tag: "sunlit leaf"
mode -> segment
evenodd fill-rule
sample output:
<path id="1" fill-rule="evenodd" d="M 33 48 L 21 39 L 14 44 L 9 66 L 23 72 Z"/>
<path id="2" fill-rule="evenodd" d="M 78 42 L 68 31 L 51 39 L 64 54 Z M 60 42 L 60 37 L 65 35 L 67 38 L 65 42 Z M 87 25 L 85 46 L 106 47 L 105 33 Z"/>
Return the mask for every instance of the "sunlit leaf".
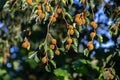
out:
<path id="1" fill-rule="evenodd" d="M 30 59 L 34 57 L 36 54 L 36 52 L 32 51 L 31 53 L 30 51 L 28 58 L 30 58 Z"/>
<path id="2" fill-rule="evenodd" d="M 107 63 L 111 60 L 112 56 L 112 54 L 110 55 L 106 58 L 106 63 Z"/>
<path id="3" fill-rule="evenodd" d="M 72 16 L 68 13 L 66 12 L 65 14 L 72 22 L 73 20 Z"/>
<path id="4" fill-rule="evenodd" d="M 50 59 L 53 59 L 54 58 L 54 54 L 53 50 L 49 49 L 49 55 Z"/>
<path id="5" fill-rule="evenodd" d="M 1 76 L 7 73 L 8 72 L 4 69 L 0 69 L 0 76 Z"/>
<path id="6" fill-rule="evenodd" d="M 66 4 L 66 0 L 62 0 L 62 2 L 65 6 Z"/>
<path id="7" fill-rule="evenodd" d="M 101 44 L 103 41 L 103 37 L 100 35 L 98 35 L 98 38 Z"/>
<path id="8" fill-rule="evenodd" d="M 75 31 L 75 34 L 78 39 L 79 37 L 79 32 L 76 28 L 74 31 Z"/>
<path id="9" fill-rule="evenodd" d="M 46 64 L 45 69 L 47 72 L 51 72 L 51 68 L 48 64 L 47 66 Z"/>
<path id="10" fill-rule="evenodd" d="M 74 50 L 75 52 L 79 52 L 78 51 L 77 45 L 76 47 L 73 43 L 71 46 Z"/>
<path id="11" fill-rule="evenodd" d="M 67 70 L 64 70 L 60 68 L 54 70 L 54 74 L 57 76 L 66 76 L 68 74 Z"/>
<path id="12" fill-rule="evenodd" d="M 114 68 L 112 68 L 111 71 L 114 76 L 116 73 L 116 72 Z"/>
<path id="13" fill-rule="evenodd" d="M 43 47 L 43 43 L 42 42 L 39 46 L 39 50 L 40 49 Z"/>
<path id="14" fill-rule="evenodd" d="M 37 55 L 37 53 L 34 58 L 34 59 L 37 63 L 41 61 L 40 60 Z"/>
<path id="15" fill-rule="evenodd" d="M 35 60 L 31 59 L 26 59 L 26 62 L 30 64 L 29 65 L 33 70 L 38 64 Z"/>
<path id="16" fill-rule="evenodd" d="M 3 63 L 3 57 L 0 57 L 0 64 Z"/>
<path id="17" fill-rule="evenodd" d="M 87 58 L 89 54 L 89 50 L 87 48 L 84 50 L 84 54 Z"/>
<path id="18" fill-rule="evenodd" d="M 47 42 L 44 46 L 45 53 L 46 51 L 47 53 L 48 47 Z"/>
<path id="19" fill-rule="evenodd" d="M 73 43 L 77 48 L 78 44 L 78 39 L 77 38 L 73 38 Z"/>
<path id="20" fill-rule="evenodd" d="M 73 4 L 73 0 L 70 0 L 71 6 Z"/>
<path id="21" fill-rule="evenodd" d="M 54 60 L 50 60 L 51 64 L 55 67 L 53 68 L 56 68 L 56 64 Z"/>

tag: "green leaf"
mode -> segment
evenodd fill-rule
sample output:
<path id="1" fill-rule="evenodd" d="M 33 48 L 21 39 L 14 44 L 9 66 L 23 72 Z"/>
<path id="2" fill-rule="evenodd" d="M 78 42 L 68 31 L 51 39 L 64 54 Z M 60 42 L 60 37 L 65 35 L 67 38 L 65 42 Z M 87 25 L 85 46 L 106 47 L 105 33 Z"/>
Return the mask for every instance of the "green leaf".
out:
<path id="1" fill-rule="evenodd" d="M 28 65 L 33 69 L 39 64 L 34 61 L 36 60 L 30 59 L 26 59 L 26 62 L 30 64 Z"/>
<path id="2" fill-rule="evenodd" d="M 30 18 L 30 21 L 37 18 L 37 15 L 36 14 L 32 14 Z"/>
<path id="3" fill-rule="evenodd" d="M 79 28 L 79 30 L 77 31 L 82 32 L 83 28 L 82 26 L 78 26 Z"/>
<path id="4" fill-rule="evenodd" d="M 91 67 L 96 70 L 99 71 L 99 67 L 94 64 L 91 64 Z"/>
<path id="5" fill-rule="evenodd" d="M 84 46 L 81 44 L 79 44 L 78 51 L 79 53 L 83 53 L 84 51 Z"/>
<path id="6" fill-rule="evenodd" d="M 66 41 L 68 37 L 67 37 L 62 40 L 62 44 L 64 44 Z"/>
<path id="7" fill-rule="evenodd" d="M 103 41 L 103 37 L 100 35 L 98 35 L 98 38 L 101 44 Z"/>
<path id="8" fill-rule="evenodd" d="M 115 69 L 113 68 L 112 67 L 111 71 L 114 76 L 115 74 Z"/>
<path id="9" fill-rule="evenodd" d="M 112 54 L 110 55 L 106 58 L 106 63 L 108 63 L 112 57 Z"/>
<path id="10" fill-rule="evenodd" d="M 4 69 L 0 69 L 0 76 L 1 76 L 7 73 L 8 72 Z"/>
<path id="11" fill-rule="evenodd" d="M 112 37 L 113 33 L 112 30 L 111 32 L 110 30 L 109 32 Z"/>
<path id="12" fill-rule="evenodd" d="M 70 46 L 75 50 L 73 51 L 78 52 L 77 46 L 76 46 L 73 44 Z"/>
<path id="13" fill-rule="evenodd" d="M 74 29 L 76 37 L 79 38 L 79 31 L 76 29 Z"/>
<path id="14" fill-rule="evenodd" d="M 72 16 L 68 13 L 66 11 L 65 15 L 71 20 L 72 23 L 73 21 L 73 20 Z"/>
<path id="15" fill-rule="evenodd" d="M 79 61 L 84 64 L 87 64 L 88 60 L 82 59 Z"/>
<path id="16" fill-rule="evenodd" d="M 90 5 L 92 9 L 95 7 L 94 0 L 90 0 Z"/>
<path id="17" fill-rule="evenodd" d="M 118 30 L 119 29 L 115 30 L 114 35 L 117 35 L 118 34 Z"/>
<path id="18" fill-rule="evenodd" d="M 47 42 L 44 46 L 45 53 L 46 51 L 47 53 L 48 47 Z"/>
<path id="19" fill-rule="evenodd" d="M 54 74 L 57 76 L 61 76 L 65 77 L 68 73 L 67 70 L 64 70 L 60 68 L 54 70 Z"/>
<path id="20" fill-rule="evenodd" d="M 60 48 L 59 48 L 61 52 L 64 52 L 66 50 L 64 49 L 66 48 L 62 47 Z"/>
<path id="21" fill-rule="evenodd" d="M 53 68 L 56 68 L 56 64 L 55 61 L 51 60 L 50 59 L 51 64 L 55 67 Z"/>
<path id="22" fill-rule="evenodd" d="M 30 52 L 28 57 L 29 59 L 33 58 L 36 54 L 38 52 L 31 51 L 33 52 Z"/>
<path id="23" fill-rule="evenodd" d="M 62 0 L 62 2 L 65 6 L 66 4 L 66 0 Z"/>
<path id="24" fill-rule="evenodd" d="M 86 22 L 87 27 L 90 23 L 90 20 L 87 18 L 85 18 Z"/>
<path id="25" fill-rule="evenodd" d="M 43 45 L 43 44 L 42 42 L 39 46 L 39 49 L 41 49 Z"/>
<path id="26" fill-rule="evenodd" d="M 49 17 L 49 15 L 46 11 L 45 14 L 46 15 L 44 21 L 47 21 Z"/>
<path id="27" fill-rule="evenodd" d="M 71 38 L 73 39 L 73 43 L 77 48 L 78 44 L 78 39 L 76 38 Z"/>
<path id="28" fill-rule="evenodd" d="M 34 59 L 38 64 L 40 61 L 40 60 L 37 55 L 37 53 L 34 58 Z"/>
<path id="29" fill-rule="evenodd" d="M 17 70 L 20 64 L 19 62 L 15 61 L 13 63 L 13 67 L 16 71 Z"/>
<path id="30" fill-rule="evenodd" d="M 46 64 L 45 69 L 47 72 L 51 72 L 51 68 L 48 64 L 47 66 Z"/>
<path id="31" fill-rule="evenodd" d="M 2 76 L 3 80 L 10 80 L 11 78 L 9 74 L 4 75 L 3 78 Z"/>
<path id="32" fill-rule="evenodd" d="M 84 50 L 84 54 L 87 58 L 89 54 L 89 50 L 87 48 Z"/>
<path id="33" fill-rule="evenodd" d="M 80 59 L 75 61 L 71 64 L 73 65 L 72 68 L 76 71 L 74 72 L 85 74 L 87 73 L 87 69 L 86 68 L 83 64 Z M 85 59 L 84 61 L 86 62 Z"/>
<path id="34" fill-rule="evenodd" d="M 73 4 L 73 0 L 70 0 L 71 6 Z"/>
<path id="35" fill-rule="evenodd" d="M 120 37 L 118 37 L 117 42 L 119 45 L 120 43 Z"/>
<path id="36" fill-rule="evenodd" d="M 53 59 L 54 58 L 54 54 L 53 50 L 49 49 L 49 55 L 50 59 Z"/>
<path id="37" fill-rule="evenodd" d="M 0 57 L 0 64 L 3 63 L 3 57 Z"/>

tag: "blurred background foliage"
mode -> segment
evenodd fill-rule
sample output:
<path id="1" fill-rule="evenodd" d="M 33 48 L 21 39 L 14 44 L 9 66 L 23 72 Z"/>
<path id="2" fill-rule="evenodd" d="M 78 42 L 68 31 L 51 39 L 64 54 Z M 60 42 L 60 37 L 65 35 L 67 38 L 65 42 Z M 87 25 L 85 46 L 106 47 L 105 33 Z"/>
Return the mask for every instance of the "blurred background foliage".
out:
<path id="1" fill-rule="evenodd" d="M 119 80 L 120 74 L 120 63 L 119 65 L 120 59 L 120 4 L 119 0 L 0 0 L 0 80 Z M 91 22 L 96 22 L 97 28 L 93 27 Z M 77 16 L 80 18 L 77 20 Z M 69 26 L 73 26 L 70 28 Z M 95 33 L 92 35 L 91 33 Z M 72 43 L 71 41 L 72 38 Z"/>

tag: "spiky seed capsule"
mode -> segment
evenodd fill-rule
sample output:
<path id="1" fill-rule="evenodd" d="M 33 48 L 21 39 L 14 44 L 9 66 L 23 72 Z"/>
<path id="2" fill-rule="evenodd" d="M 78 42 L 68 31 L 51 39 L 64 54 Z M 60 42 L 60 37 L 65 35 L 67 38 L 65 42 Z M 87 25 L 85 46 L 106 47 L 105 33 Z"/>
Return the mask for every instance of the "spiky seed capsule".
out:
<path id="1" fill-rule="evenodd" d="M 80 18 L 80 14 L 76 14 L 75 16 L 76 18 Z"/>
<path id="2" fill-rule="evenodd" d="M 45 55 L 42 59 L 42 61 L 44 64 L 47 63 L 47 57 Z"/>
<path id="3" fill-rule="evenodd" d="M 74 27 L 71 25 L 68 26 L 69 29 L 73 29 Z"/>
<path id="4" fill-rule="evenodd" d="M 95 32 L 91 32 L 90 35 L 91 38 L 93 38 L 97 35 L 96 34 Z"/>
<path id="5" fill-rule="evenodd" d="M 51 44 L 50 47 L 50 49 L 54 49 L 55 47 L 55 45 Z"/>
<path id="6" fill-rule="evenodd" d="M 31 5 L 33 4 L 32 0 L 27 0 L 27 2 L 30 6 Z"/>
<path id="7" fill-rule="evenodd" d="M 57 41 L 56 39 L 52 39 L 52 44 L 56 45 Z"/>
<path id="8" fill-rule="evenodd" d="M 92 41 L 89 41 L 87 44 L 87 46 L 90 51 L 94 49 L 94 45 L 93 45 Z"/>
<path id="9" fill-rule="evenodd" d="M 30 43 L 27 41 L 26 41 L 22 43 L 22 47 L 25 48 L 26 48 L 30 47 Z"/>
<path id="10" fill-rule="evenodd" d="M 59 14 L 63 11 L 62 10 L 61 8 L 58 8 L 56 12 Z"/>
<path id="11" fill-rule="evenodd" d="M 72 28 L 70 31 L 69 29 L 69 34 L 72 35 L 74 34 L 74 30 Z"/>
<path id="12" fill-rule="evenodd" d="M 42 9 L 42 6 L 41 5 L 37 5 L 37 9 L 40 10 Z"/>
<path id="13" fill-rule="evenodd" d="M 92 45 L 88 46 L 88 48 L 90 51 L 94 49 L 94 45 L 90 44 Z"/>
<path id="14" fill-rule="evenodd" d="M 43 0 L 44 3 L 48 2 L 48 0 Z"/>
<path id="15" fill-rule="evenodd" d="M 38 10 L 38 15 L 40 16 L 42 14 L 42 10 L 40 10 L 42 9 Z"/>
<path id="16" fill-rule="evenodd" d="M 41 13 L 40 16 L 41 19 L 44 19 L 45 18 L 45 14 L 43 13 Z"/>
<path id="17" fill-rule="evenodd" d="M 71 40 L 73 39 L 69 37 L 67 40 L 67 43 L 71 44 L 73 41 Z"/>
<path id="18" fill-rule="evenodd" d="M 76 21 L 78 23 L 80 19 L 81 18 L 76 17 L 75 19 L 75 23 Z"/>
<path id="19" fill-rule="evenodd" d="M 58 55 L 60 55 L 60 52 L 58 48 L 56 51 L 55 49 L 55 54 Z"/>
<path id="20" fill-rule="evenodd" d="M 89 41 L 87 44 L 88 47 L 90 45 L 93 44 L 92 41 Z"/>
<path id="21" fill-rule="evenodd" d="M 99 25 L 95 22 L 93 20 L 90 24 L 95 30 L 98 26 Z"/>
<path id="22" fill-rule="evenodd" d="M 54 15 L 55 18 L 58 18 L 58 14 L 56 12 Z"/>
<path id="23" fill-rule="evenodd" d="M 50 16 L 50 19 L 52 22 L 56 22 L 56 17 L 52 16 Z"/>
<path id="24" fill-rule="evenodd" d="M 118 30 L 118 25 L 117 27 L 116 25 L 111 28 L 114 30 Z"/>
<path id="25" fill-rule="evenodd" d="M 85 19 L 83 17 L 82 22 L 82 24 L 85 24 Z"/>
<path id="26" fill-rule="evenodd" d="M 50 10 L 50 6 L 48 5 L 46 5 L 46 11 L 49 12 Z"/>
<path id="27" fill-rule="evenodd" d="M 76 17 L 75 20 L 75 21 L 78 25 L 82 25 L 83 24 L 83 20 L 80 18 Z"/>
<path id="28" fill-rule="evenodd" d="M 70 49 L 70 45 L 68 43 L 65 47 L 66 50 L 69 50 Z"/>

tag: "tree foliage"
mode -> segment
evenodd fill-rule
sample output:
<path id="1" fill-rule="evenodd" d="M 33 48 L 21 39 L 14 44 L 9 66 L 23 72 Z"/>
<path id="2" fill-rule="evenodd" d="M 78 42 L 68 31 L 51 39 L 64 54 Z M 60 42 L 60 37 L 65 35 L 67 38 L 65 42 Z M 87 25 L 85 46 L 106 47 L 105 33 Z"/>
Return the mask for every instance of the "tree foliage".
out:
<path id="1" fill-rule="evenodd" d="M 49 78 L 51 80 L 76 80 L 80 79 L 85 80 L 119 80 L 120 72 L 119 66 L 120 54 L 120 14 L 120 6 L 117 0 L 111 0 L 107 2 L 103 0 L 1 0 L 0 3 L 0 34 L 0 79 L 8 80 L 11 79 L 20 80 L 24 79 L 41 80 L 45 80 Z M 106 47 L 102 46 L 110 40 L 114 43 L 112 46 Z M 108 34 L 110 36 L 105 36 Z"/>

